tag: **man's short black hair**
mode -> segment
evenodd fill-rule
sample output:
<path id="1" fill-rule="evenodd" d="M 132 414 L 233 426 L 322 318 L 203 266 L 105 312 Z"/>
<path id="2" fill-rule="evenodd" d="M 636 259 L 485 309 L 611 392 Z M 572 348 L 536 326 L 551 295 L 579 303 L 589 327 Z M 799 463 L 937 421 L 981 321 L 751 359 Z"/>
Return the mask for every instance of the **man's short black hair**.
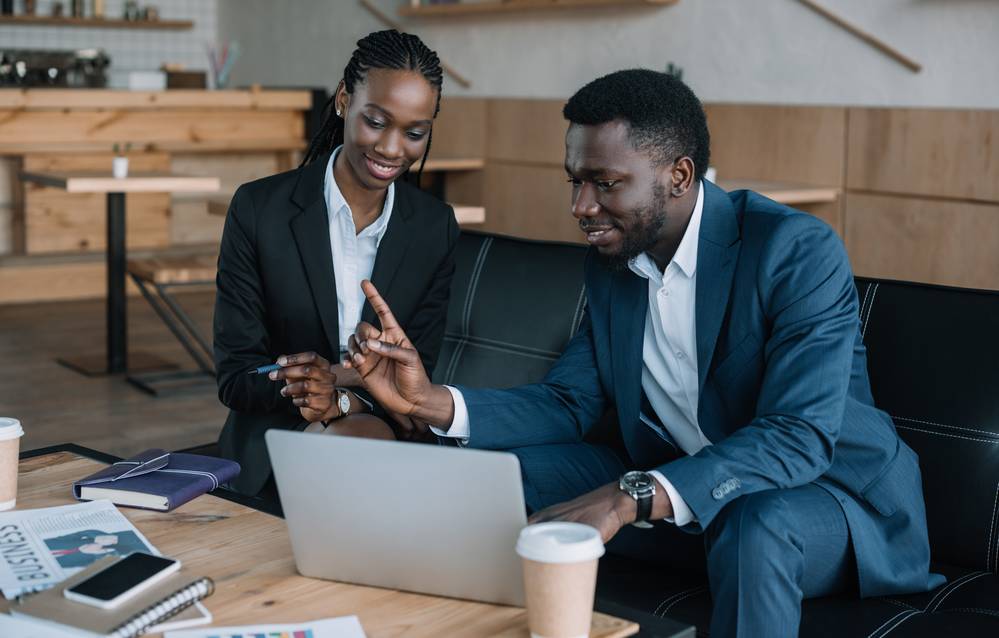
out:
<path id="1" fill-rule="evenodd" d="M 631 69 L 614 72 L 588 83 L 570 98 L 563 109 L 563 115 L 571 124 L 596 125 L 619 119 L 629 123 L 631 140 L 634 147 L 651 153 L 657 164 L 666 164 L 686 155 L 693 161 L 696 178 L 701 180 L 708 166 L 710 139 L 703 107 L 691 89 L 679 79 L 671 75 L 646 69 Z"/>

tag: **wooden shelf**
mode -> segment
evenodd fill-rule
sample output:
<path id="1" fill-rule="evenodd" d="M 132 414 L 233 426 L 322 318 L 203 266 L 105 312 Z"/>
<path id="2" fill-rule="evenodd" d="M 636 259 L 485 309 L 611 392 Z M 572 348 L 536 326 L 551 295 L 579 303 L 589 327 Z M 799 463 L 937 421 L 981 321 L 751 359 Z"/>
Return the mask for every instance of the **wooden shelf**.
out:
<path id="1" fill-rule="evenodd" d="M 411 6 L 407 5 L 398 9 L 401 16 L 417 17 L 452 16 L 515 12 L 529 10 L 549 10 L 594 7 L 662 6 L 675 4 L 680 0 L 509 0 L 505 1 L 497 1 Z"/>
<path id="2" fill-rule="evenodd" d="M 716 184 L 727 191 L 740 190 L 745 189 L 754 191 L 773 200 L 786 205 L 827 203 L 836 201 L 840 195 L 840 188 L 833 186 L 819 186 L 760 180 L 740 179 L 727 180 L 723 179 Z"/>
<path id="3" fill-rule="evenodd" d="M 131 20 L 85 17 L 26 15 L 5 15 L 0 17 L 0 25 L 35 26 L 56 26 L 102 28 L 131 29 L 187 30 L 193 28 L 193 22 L 185 20 Z"/>
<path id="4" fill-rule="evenodd" d="M 479 170 L 485 168 L 485 160 L 481 158 L 438 158 L 427 160 L 423 168 L 424 172 L 468 171 Z M 415 163 L 411 169 L 419 169 L 419 164 Z"/>

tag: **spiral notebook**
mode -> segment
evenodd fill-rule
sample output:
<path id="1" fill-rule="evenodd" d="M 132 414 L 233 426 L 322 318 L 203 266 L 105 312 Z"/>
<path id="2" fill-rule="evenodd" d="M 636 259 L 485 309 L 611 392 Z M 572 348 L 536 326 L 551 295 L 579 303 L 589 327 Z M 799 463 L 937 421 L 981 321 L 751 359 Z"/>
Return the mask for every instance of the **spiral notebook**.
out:
<path id="1" fill-rule="evenodd" d="M 113 563 L 117 559 L 109 557 L 95 563 L 51 589 L 29 596 L 9 607 L 12 614 L 62 626 L 62 630 L 73 629 L 78 630 L 80 636 L 105 636 L 109 638 L 130 638 L 141 635 L 150 627 L 161 623 L 180 614 L 201 600 L 211 595 L 214 590 L 214 581 L 205 577 L 195 577 L 183 570 L 174 574 L 151 589 L 115 609 L 105 610 L 68 600 L 63 596 L 63 591 Z"/>

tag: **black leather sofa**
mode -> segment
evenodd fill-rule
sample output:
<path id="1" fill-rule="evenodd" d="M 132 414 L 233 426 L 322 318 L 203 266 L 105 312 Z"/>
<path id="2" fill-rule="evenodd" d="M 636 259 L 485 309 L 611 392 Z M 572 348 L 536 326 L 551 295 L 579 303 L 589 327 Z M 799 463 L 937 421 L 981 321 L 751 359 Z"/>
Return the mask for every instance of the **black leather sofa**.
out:
<path id="1" fill-rule="evenodd" d="M 999 328 L 999 293 L 857 278 L 862 330 L 868 350 L 871 381 L 876 403 L 893 417 L 900 436 L 920 455 L 934 569 L 947 576 L 947 584 L 929 593 L 858 600 L 847 596 L 805 601 L 800 635 L 809 637 L 882 636 L 999 636 Z M 434 375 L 436 382 L 503 388 L 540 379 L 578 327 L 583 311 L 582 246 L 521 240 L 465 231 L 457 248 L 457 264 L 444 346 Z M 610 555 L 602 559 L 598 585 L 598 606 L 648 621 L 650 616 L 668 617 L 696 626 L 698 635 L 707 636 L 711 601 L 706 582 Z M 644 622 L 643 635 L 657 635 L 656 622 Z"/>

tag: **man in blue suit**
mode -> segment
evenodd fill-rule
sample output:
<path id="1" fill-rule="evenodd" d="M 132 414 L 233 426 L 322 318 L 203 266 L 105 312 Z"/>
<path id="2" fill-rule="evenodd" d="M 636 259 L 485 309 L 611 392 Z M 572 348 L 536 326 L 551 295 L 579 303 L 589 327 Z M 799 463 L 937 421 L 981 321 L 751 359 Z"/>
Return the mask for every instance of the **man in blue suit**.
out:
<path id="1" fill-rule="evenodd" d="M 797 636 L 801 599 L 852 590 L 866 596 L 929 590 L 942 580 L 929 572 L 929 549 L 917 456 L 899 438 L 888 415 L 873 406 L 853 277 L 842 242 L 825 223 L 748 191 L 727 193 L 702 178 L 708 163 L 708 132 L 703 109 L 694 94 L 679 80 L 653 71 L 629 70 L 602 77 L 577 92 L 567 103 L 566 169 L 572 184 L 572 211 L 591 246 L 585 265 L 588 312 L 579 330 L 542 383 L 501 390 L 433 386 L 426 377 L 418 355 L 370 283 L 363 284 L 383 327 L 361 324 L 352 343 L 353 361 L 373 395 L 388 409 L 426 423 L 470 447 L 510 450 L 520 457 L 532 520 L 571 520 L 591 524 L 616 545 L 654 560 L 681 561 L 686 550 L 677 529 L 700 535 L 713 601 L 711 636 Z M 615 408 L 626 455 L 581 440 L 608 408 Z M 627 524 L 657 521 L 648 531 Z"/>

